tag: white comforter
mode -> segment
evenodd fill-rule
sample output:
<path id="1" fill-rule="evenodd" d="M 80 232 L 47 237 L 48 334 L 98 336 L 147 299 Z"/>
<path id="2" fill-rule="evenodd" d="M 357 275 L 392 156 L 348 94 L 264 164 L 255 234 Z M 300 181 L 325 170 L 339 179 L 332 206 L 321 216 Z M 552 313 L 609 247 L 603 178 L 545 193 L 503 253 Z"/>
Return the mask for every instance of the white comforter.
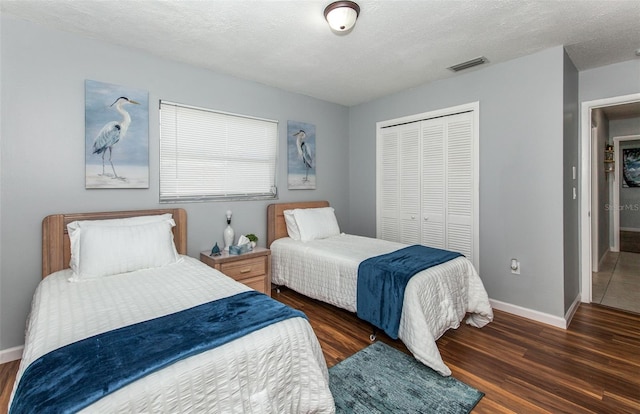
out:
<path id="1" fill-rule="evenodd" d="M 328 387 L 328 371 L 319 343 L 308 321 L 301 318 L 292 318 L 267 327 L 221 346 L 178 362 L 162 370 L 147 376 L 105 397 L 86 408 L 83 412 L 162 412 L 275 413 L 335 412 L 334 402 Z M 71 274 L 69 269 L 50 275 L 41 282 L 34 295 L 23 356 L 16 382 L 30 363 L 47 352 L 75 341 L 116 328 L 178 311 L 249 289 L 194 259 L 185 256 L 183 261 L 159 269 L 138 271 L 89 281 L 72 283 L 67 281 Z"/>
<path id="2" fill-rule="evenodd" d="M 418 360 L 445 376 L 452 373 L 443 362 L 435 341 L 450 328 L 457 328 L 467 312 L 471 313 L 466 323 L 480 328 L 493 320 L 493 312 L 482 282 L 470 261 L 462 256 L 453 260 L 420 272 L 410 280 L 406 288 L 399 331 L 399 337 Z M 303 242 L 286 237 L 275 241 L 271 244 L 272 258 L 272 280 L 275 284 L 284 285 L 305 295 L 356 313 L 357 270 L 359 263 L 368 258 L 398 250 L 407 245 L 371 238 L 342 234 L 328 238 Z"/>

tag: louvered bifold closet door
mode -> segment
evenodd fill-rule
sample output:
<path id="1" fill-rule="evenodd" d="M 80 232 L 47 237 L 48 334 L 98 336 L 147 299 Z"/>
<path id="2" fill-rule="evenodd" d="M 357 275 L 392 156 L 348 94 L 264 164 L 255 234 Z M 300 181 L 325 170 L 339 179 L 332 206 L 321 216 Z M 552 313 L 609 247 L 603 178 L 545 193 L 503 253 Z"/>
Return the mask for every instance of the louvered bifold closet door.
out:
<path id="1" fill-rule="evenodd" d="M 413 123 L 402 126 L 400 132 L 400 236 L 400 242 L 407 244 L 420 244 L 420 212 L 421 198 L 420 194 L 421 172 L 420 145 L 420 134 L 421 128 L 419 123 Z"/>
<path id="2" fill-rule="evenodd" d="M 422 217 L 421 244 L 437 248 L 446 248 L 445 215 L 445 147 L 446 118 L 438 118 L 422 122 L 422 184 Z"/>
<path id="3" fill-rule="evenodd" d="M 386 240 L 400 242 L 399 209 L 399 141 L 400 133 L 399 129 L 392 128 L 382 130 L 381 134 L 378 138 L 378 159 L 377 163 L 378 167 L 378 207 L 377 237 Z"/>
<path id="4" fill-rule="evenodd" d="M 473 253 L 474 227 L 473 185 L 474 181 L 473 170 L 473 113 L 464 113 L 446 117 L 446 221 L 446 249 L 459 252 L 465 255 L 469 260 L 474 261 Z"/>
<path id="5" fill-rule="evenodd" d="M 418 244 L 460 252 L 477 265 L 477 213 L 478 185 L 477 180 L 478 144 L 477 115 L 473 109 L 467 112 L 402 123 L 400 119 L 398 124 L 378 129 L 377 141 L 377 237 L 407 244 Z"/>

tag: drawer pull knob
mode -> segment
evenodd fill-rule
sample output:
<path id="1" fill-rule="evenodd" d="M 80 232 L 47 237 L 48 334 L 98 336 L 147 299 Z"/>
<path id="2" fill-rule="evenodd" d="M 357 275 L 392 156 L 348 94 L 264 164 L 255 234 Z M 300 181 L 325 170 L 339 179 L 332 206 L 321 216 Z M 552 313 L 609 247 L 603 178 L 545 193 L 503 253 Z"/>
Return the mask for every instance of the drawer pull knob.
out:
<path id="1" fill-rule="evenodd" d="M 243 274 L 248 273 L 251 271 L 251 268 L 247 268 L 243 269 L 239 272 Z"/>

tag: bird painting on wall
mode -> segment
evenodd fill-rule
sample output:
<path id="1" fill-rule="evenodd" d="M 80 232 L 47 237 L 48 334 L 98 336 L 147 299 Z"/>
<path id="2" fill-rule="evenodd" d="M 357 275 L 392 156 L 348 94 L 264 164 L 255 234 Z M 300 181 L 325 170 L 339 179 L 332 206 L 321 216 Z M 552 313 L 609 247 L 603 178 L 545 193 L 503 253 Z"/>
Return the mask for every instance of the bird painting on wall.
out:
<path id="1" fill-rule="evenodd" d="M 301 129 L 296 133 L 292 135 L 296 138 L 296 145 L 298 152 L 299 157 L 301 160 L 305 168 L 305 177 L 303 178 L 303 182 L 307 182 L 309 179 L 308 173 L 310 168 L 312 168 L 313 164 L 313 160 L 310 148 L 305 141 L 306 135 L 305 131 Z"/>
<path id="2" fill-rule="evenodd" d="M 85 188 L 90 189 L 115 188 L 149 188 L 149 100 L 148 91 L 91 80 L 85 80 Z"/>
<path id="3" fill-rule="evenodd" d="M 125 137 L 128 129 L 131 123 L 131 117 L 127 111 L 122 107 L 126 104 L 132 104 L 139 105 L 139 103 L 126 97 L 122 96 L 117 99 L 111 106 L 112 107 L 115 105 L 116 110 L 121 114 L 123 118 L 121 122 L 113 121 L 106 123 L 96 137 L 93 146 L 93 154 L 102 154 L 102 176 L 105 176 L 105 155 L 109 150 L 109 162 L 112 168 L 114 178 L 120 179 L 116 172 L 115 168 L 112 161 L 112 147 Z"/>
<path id="4" fill-rule="evenodd" d="M 316 189 L 316 150 L 315 146 L 316 140 L 316 127 L 312 124 L 296 121 L 288 121 L 287 128 L 288 158 L 288 189 Z"/>

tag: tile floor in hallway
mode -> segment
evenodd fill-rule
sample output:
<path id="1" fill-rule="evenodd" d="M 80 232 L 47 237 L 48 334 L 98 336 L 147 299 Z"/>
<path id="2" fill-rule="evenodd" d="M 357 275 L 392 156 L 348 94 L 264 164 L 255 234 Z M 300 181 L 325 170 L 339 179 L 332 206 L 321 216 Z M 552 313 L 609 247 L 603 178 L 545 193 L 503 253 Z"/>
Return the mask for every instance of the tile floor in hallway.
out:
<path id="1" fill-rule="evenodd" d="M 621 252 L 617 253 L 609 252 L 603 261 L 602 266 L 599 272 L 593 272 L 592 277 L 592 302 L 633 312 L 640 313 L 640 253 Z"/>

